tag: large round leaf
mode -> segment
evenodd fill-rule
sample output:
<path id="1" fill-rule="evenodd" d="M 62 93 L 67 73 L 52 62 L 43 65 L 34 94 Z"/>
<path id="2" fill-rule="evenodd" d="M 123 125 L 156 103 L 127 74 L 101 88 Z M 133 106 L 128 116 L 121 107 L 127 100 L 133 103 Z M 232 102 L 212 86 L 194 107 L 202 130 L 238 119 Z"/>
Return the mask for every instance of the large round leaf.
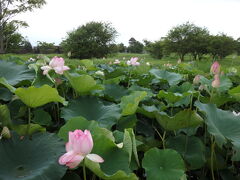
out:
<path id="1" fill-rule="evenodd" d="M 70 75 L 66 74 L 67 77 L 72 87 L 80 94 L 84 94 L 88 93 L 93 90 L 99 89 L 100 87 L 97 83 L 92 76 L 88 75 Z"/>
<path id="2" fill-rule="evenodd" d="M 155 113 L 156 117 L 157 120 L 160 125 L 164 127 L 164 129 L 169 130 L 177 130 L 182 128 L 195 127 L 199 125 L 203 122 L 203 119 L 194 111 L 188 109 L 179 112 L 174 116 L 173 117 L 169 117 L 166 113 L 160 112 L 161 113 L 157 112 Z"/>
<path id="3" fill-rule="evenodd" d="M 74 117 L 82 116 L 88 120 L 94 120 L 98 122 L 100 126 L 108 128 L 111 128 L 117 121 L 120 117 L 121 115 L 119 106 L 114 104 L 110 105 L 104 105 L 100 100 L 95 97 L 81 97 L 79 98 L 70 102 L 68 107 L 66 107 L 62 108 L 62 117 L 66 120 L 68 120 Z"/>
<path id="4" fill-rule="evenodd" d="M 167 147 L 175 150 L 180 153 L 185 161 L 189 164 L 189 168 L 192 169 L 198 169 L 202 167 L 206 161 L 205 154 L 205 147 L 200 139 L 196 137 L 192 136 L 190 137 L 182 135 L 180 135 L 178 136 L 169 138 L 166 143 Z"/>
<path id="5" fill-rule="evenodd" d="M 131 115 L 135 113 L 137 109 L 139 102 L 144 99 L 147 95 L 147 92 L 143 91 L 134 91 L 134 92 L 127 96 L 123 96 L 121 99 L 121 101 L 120 105 L 122 109 L 122 115 Z"/>
<path id="6" fill-rule="evenodd" d="M 120 101 L 120 100 L 122 97 L 127 95 L 129 91 L 125 88 L 119 85 L 115 84 L 109 84 L 105 85 L 105 88 L 104 93 L 106 96 L 112 100 L 116 101 L 116 102 Z"/>
<path id="7" fill-rule="evenodd" d="M 28 88 L 17 88 L 15 92 L 16 95 L 28 106 L 33 108 L 41 106 L 50 102 L 56 102 L 65 103 L 64 98 L 63 98 L 60 96 L 59 95 L 57 89 L 51 87 L 47 85 L 44 85 L 43 87 L 37 88 L 33 86 L 32 86 Z"/>
<path id="8" fill-rule="evenodd" d="M 32 70 L 29 70 L 27 66 L 25 65 L 19 65 L 15 63 L 6 61 L 0 60 L 0 78 L 2 77 L 6 79 L 9 84 L 14 85 L 15 85 L 24 80 L 32 80 L 34 78 L 35 74 L 36 73 Z"/>
<path id="9" fill-rule="evenodd" d="M 228 140 L 232 143 L 235 150 L 236 151 L 232 158 L 234 160 L 240 161 L 240 116 L 234 116 L 232 112 L 228 111 L 224 111 L 220 109 L 217 108 L 216 105 L 212 104 L 203 104 L 198 101 L 194 104 L 199 108 L 199 110 L 205 113 L 206 117 L 206 123 L 208 128 L 207 129 L 210 134 L 214 136 L 217 144 L 221 147 L 228 142 Z"/>
<path id="10" fill-rule="evenodd" d="M 147 180 L 179 180 L 185 175 L 184 172 L 185 168 L 184 166 L 184 162 L 179 154 L 174 150 L 168 149 L 162 150 L 155 148 L 151 149 L 145 153 L 144 158 L 142 164 L 144 168 L 146 171 L 147 176 Z"/>
<path id="11" fill-rule="evenodd" d="M 41 179 L 48 180 L 59 180 L 65 174 L 66 168 L 58 164 L 58 159 L 65 151 L 64 142 L 59 139 L 55 134 L 46 133 L 42 134 L 40 133 L 32 136 L 32 139 L 25 138 L 21 140 L 20 137 L 14 134 L 12 138 L 7 140 L 4 139 L 0 141 L 0 180 L 37 180 Z"/>
<path id="12" fill-rule="evenodd" d="M 178 84 L 181 80 L 182 79 L 182 75 L 175 73 L 166 71 L 166 70 L 155 69 L 151 69 L 150 72 L 152 74 L 158 79 L 167 81 L 168 82 L 170 86 Z"/>

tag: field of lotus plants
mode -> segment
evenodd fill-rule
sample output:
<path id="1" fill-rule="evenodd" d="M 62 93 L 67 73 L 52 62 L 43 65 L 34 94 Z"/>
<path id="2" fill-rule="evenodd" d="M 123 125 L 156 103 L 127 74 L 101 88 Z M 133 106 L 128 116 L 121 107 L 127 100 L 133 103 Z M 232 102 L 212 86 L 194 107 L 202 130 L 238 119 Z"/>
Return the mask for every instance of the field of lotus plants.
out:
<path id="1" fill-rule="evenodd" d="M 60 57 L 49 58 L 45 56 L 39 56 L 38 59 L 23 60 L 19 58 L 11 58 L 0 61 L 0 180 L 134 180 L 188 180 L 229 180 L 240 179 L 240 78 L 235 67 L 229 67 L 229 71 L 223 72 L 218 61 L 214 62 L 207 73 L 193 67 L 191 63 L 186 63 L 178 61 L 177 65 L 166 64 L 161 67 L 153 67 L 149 62 L 134 57 L 130 59 L 114 61 L 95 65 L 92 60 L 81 60 L 76 66 Z"/>

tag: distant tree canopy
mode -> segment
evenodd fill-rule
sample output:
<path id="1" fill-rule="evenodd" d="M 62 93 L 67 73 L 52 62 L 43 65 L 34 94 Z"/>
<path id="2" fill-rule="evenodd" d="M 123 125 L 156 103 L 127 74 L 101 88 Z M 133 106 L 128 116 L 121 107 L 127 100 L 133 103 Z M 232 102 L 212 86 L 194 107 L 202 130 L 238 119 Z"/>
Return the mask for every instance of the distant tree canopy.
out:
<path id="1" fill-rule="evenodd" d="M 147 52 L 154 58 L 161 59 L 163 57 L 164 53 L 164 41 L 160 41 L 162 40 L 158 41 L 152 42 L 145 40 L 144 39 L 145 47 L 146 48 L 144 48 L 146 52 Z"/>
<path id="2" fill-rule="evenodd" d="M 188 22 L 187 23 L 177 26 L 171 29 L 168 33 L 166 38 L 165 39 L 165 43 L 166 47 L 169 52 L 174 52 L 178 54 L 181 60 L 184 60 L 184 56 L 189 53 L 196 59 L 198 58 L 201 59 L 202 55 L 207 53 L 207 49 L 209 33 L 207 29 L 206 28 L 202 28 Z"/>
<path id="3" fill-rule="evenodd" d="M 96 22 L 90 22 L 84 25 L 83 25 L 69 33 L 67 37 L 61 44 L 65 53 L 71 52 L 71 57 L 76 58 L 84 59 L 85 58 L 92 58 L 94 57 L 99 58 L 104 57 L 111 53 L 112 53 L 113 49 L 114 49 L 112 45 L 117 35 L 117 31 L 112 26 L 110 23 Z"/>
<path id="4" fill-rule="evenodd" d="M 9 43 L 9 37 L 6 37 L 6 31 L 8 31 L 9 26 L 15 26 L 16 30 L 13 32 L 15 33 L 18 28 L 23 25 L 27 25 L 26 24 L 24 21 L 20 21 L 12 20 L 12 18 L 19 14 L 27 11 L 31 11 L 36 8 L 39 8 L 45 4 L 47 2 L 44 0 L 0 0 L 0 53 L 4 53 L 6 51 L 10 51 L 6 49 L 6 47 L 10 48 L 11 45 L 5 43 Z M 19 40 L 20 36 L 20 35 L 15 34 L 14 35 L 10 37 L 15 41 Z"/>
<path id="5" fill-rule="evenodd" d="M 132 38 L 129 39 L 129 45 L 127 49 L 128 52 L 131 53 L 142 53 L 143 51 L 144 45 L 140 42 L 136 40 L 136 39 L 132 37 Z"/>

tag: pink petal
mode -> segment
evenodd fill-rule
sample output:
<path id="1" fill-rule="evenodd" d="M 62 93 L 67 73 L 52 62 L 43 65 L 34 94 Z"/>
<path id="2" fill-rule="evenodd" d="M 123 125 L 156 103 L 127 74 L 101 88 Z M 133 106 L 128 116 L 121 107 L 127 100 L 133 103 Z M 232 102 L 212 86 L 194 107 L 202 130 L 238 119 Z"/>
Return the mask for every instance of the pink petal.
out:
<path id="1" fill-rule="evenodd" d="M 67 66 L 64 66 L 62 67 L 63 71 L 69 70 L 71 69 Z"/>
<path id="2" fill-rule="evenodd" d="M 70 151 L 66 153 L 60 157 L 58 162 L 60 163 L 58 164 L 64 165 L 68 163 L 72 158 L 73 160 L 73 158 L 75 155 L 73 151 Z"/>
<path id="3" fill-rule="evenodd" d="M 104 161 L 104 159 L 98 155 L 96 154 L 88 154 L 86 157 L 92 161 L 100 163 L 103 163 Z"/>
<path id="4" fill-rule="evenodd" d="M 74 151 L 75 152 L 79 154 L 85 155 L 89 154 L 92 150 L 93 146 L 93 142 L 92 137 L 90 132 L 91 131 L 85 130 L 83 134 L 74 141 L 73 149 Z"/>
<path id="5" fill-rule="evenodd" d="M 70 168 L 74 168 L 78 166 L 84 158 L 84 156 L 79 155 L 75 155 L 70 161 L 66 163 L 66 167 L 67 166 Z"/>
<path id="6" fill-rule="evenodd" d="M 53 57 L 49 64 L 52 68 L 64 66 L 64 59 L 60 57 L 55 56 L 54 59 Z"/>

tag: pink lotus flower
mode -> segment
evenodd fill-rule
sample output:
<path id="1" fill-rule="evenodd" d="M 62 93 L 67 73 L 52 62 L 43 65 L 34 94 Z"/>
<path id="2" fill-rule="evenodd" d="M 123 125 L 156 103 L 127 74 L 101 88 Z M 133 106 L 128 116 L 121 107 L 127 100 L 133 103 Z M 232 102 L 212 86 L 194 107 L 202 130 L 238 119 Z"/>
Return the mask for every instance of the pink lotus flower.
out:
<path id="1" fill-rule="evenodd" d="M 96 154 L 90 154 L 91 150 L 92 152 L 93 144 L 93 140 L 90 131 L 86 130 L 84 132 L 80 130 L 76 130 L 73 132 L 69 131 L 69 140 L 66 144 L 66 149 L 67 153 L 66 153 L 59 158 L 59 164 L 68 166 L 69 168 L 73 168 L 77 167 L 80 163 L 85 157 L 95 162 L 101 163 L 104 162 L 103 158 Z"/>
<path id="2" fill-rule="evenodd" d="M 127 65 L 138 66 L 140 65 L 140 63 L 136 61 L 138 61 L 138 58 L 136 57 L 134 57 L 132 58 L 131 59 L 127 61 Z"/>
<path id="3" fill-rule="evenodd" d="M 212 65 L 210 71 L 211 73 L 215 75 L 215 74 L 219 74 L 220 72 L 220 63 L 219 65 L 218 61 L 215 61 Z"/>
<path id="4" fill-rule="evenodd" d="M 116 59 L 113 64 L 120 64 L 120 61 L 117 59 Z"/>
<path id="5" fill-rule="evenodd" d="M 48 74 L 49 71 L 53 69 L 57 74 L 61 74 L 61 76 L 64 72 L 65 71 L 70 69 L 69 67 L 64 65 L 64 59 L 60 57 L 55 56 L 50 62 L 49 65 L 45 66 L 42 66 L 41 69 L 43 70 L 43 74 L 45 75 Z"/>
<path id="6" fill-rule="evenodd" d="M 216 88 L 220 87 L 220 81 L 219 74 L 217 74 L 214 76 L 214 80 L 212 82 L 212 87 Z"/>

